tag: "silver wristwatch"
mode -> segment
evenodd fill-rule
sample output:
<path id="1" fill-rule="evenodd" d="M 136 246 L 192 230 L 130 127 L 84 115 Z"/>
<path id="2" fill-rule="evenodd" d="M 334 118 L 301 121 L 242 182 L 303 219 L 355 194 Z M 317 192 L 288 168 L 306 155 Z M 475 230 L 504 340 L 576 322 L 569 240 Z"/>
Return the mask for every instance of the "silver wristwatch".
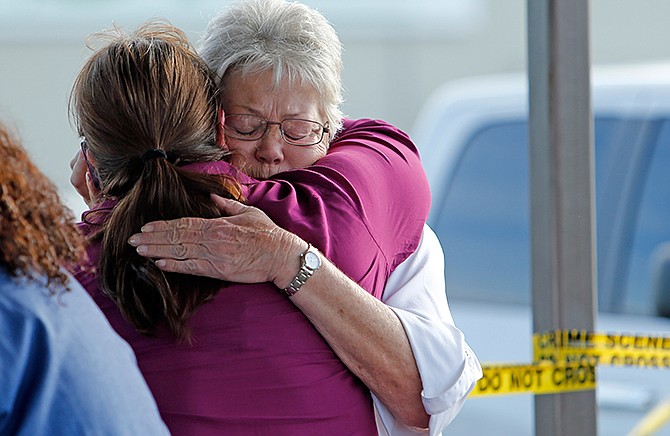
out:
<path id="1" fill-rule="evenodd" d="M 317 250 L 309 243 L 307 250 L 300 255 L 300 269 L 298 273 L 287 288 L 283 289 L 283 291 L 287 296 L 291 297 L 299 290 L 321 265 L 321 259 Z"/>

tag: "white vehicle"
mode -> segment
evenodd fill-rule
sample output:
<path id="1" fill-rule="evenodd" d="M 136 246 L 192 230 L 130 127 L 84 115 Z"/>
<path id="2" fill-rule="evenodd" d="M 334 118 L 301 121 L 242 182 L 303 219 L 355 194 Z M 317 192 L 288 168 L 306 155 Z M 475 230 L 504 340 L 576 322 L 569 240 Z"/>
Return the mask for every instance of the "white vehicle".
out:
<path id="1" fill-rule="evenodd" d="M 451 82 L 435 92 L 421 113 L 411 134 L 419 147 L 434 197 L 429 223 L 441 240 L 445 254 L 448 299 L 456 322 L 483 363 L 526 363 L 532 361 L 532 316 L 530 303 L 529 174 L 527 120 L 527 80 L 522 75 L 475 78 Z M 598 299 L 597 331 L 670 336 L 670 65 L 655 65 L 595 71 L 592 78 L 595 145 Z M 625 435 L 657 405 L 670 399 L 670 369 L 597 367 L 598 434 L 604 436 Z M 444 433 L 451 435 L 534 435 L 533 395 L 469 398 L 461 413 Z M 670 422 L 655 434 L 670 435 Z"/>

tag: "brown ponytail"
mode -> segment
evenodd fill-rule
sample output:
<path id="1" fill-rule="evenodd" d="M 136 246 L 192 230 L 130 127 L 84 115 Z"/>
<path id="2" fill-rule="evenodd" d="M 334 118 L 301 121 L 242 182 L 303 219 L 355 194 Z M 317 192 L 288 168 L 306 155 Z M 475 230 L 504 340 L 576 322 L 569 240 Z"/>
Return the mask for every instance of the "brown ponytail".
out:
<path id="1" fill-rule="evenodd" d="M 102 251 L 100 270 L 102 289 L 114 298 L 128 320 L 142 333 L 153 334 L 157 326 L 164 321 L 172 332 L 180 339 L 188 337 L 187 320 L 199 306 L 213 297 L 221 286 L 222 282 L 210 278 L 163 272 L 156 267 L 151 260 L 138 255 L 134 248 L 127 243 L 128 238 L 139 231 L 142 225 L 151 221 L 173 219 L 186 216 L 212 218 L 221 215 L 208 195 L 212 192 L 228 198 L 237 198 L 235 187 L 229 181 L 218 176 L 204 175 L 186 171 L 175 166 L 164 159 L 152 159 L 145 163 L 140 179 L 118 203 L 103 228 Z"/>
<path id="2" fill-rule="evenodd" d="M 148 221 L 173 219 L 188 216 L 211 218 L 221 215 L 209 197 L 212 192 L 224 197 L 241 199 L 241 190 L 236 181 L 223 176 L 190 172 L 180 167 L 185 163 L 222 160 L 226 153 L 215 143 L 218 122 L 217 90 L 211 73 L 197 56 L 181 31 L 167 24 L 151 22 L 127 37 L 115 30 L 111 43 L 94 53 L 77 78 L 71 98 L 72 113 L 96 166 L 103 195 L 117 199 L 117 204 L 101 230 L 102 244 L 99 271 L 102 290 L 113 298 L 128 321 L 141 333 L 152 335 L 162 323 L 179 339 L 188 339 L 187 320 L 198 307 L 212 298 L 223 284 L 215 279 L 162 272 L 149 260 L 140 256 L 126 241 Z"/>

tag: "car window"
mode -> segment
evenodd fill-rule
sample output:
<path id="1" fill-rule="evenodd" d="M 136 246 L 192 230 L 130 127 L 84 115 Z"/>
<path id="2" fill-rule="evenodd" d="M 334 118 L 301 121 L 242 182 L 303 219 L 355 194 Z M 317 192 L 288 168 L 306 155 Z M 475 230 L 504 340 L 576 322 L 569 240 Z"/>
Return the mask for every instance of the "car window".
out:
<path id="1" fill-rule="evenodd" d="M 445 252 L 445 265 L 448 295 L 480 300 L 521 303 L 529 301 L 529 256 L 528 237 L 529 217 L 527 135 L 525 122 L 508 122 L 485 127 L 473 133 L 456 168 L 452 184 L 445 191 L 445 199 L 433 199 L 434 207 L 440 207 L 440 211 L 432 225 L 441 241 Z"/>
<path id="2" fill-rule="evenodd" d="M 656 135 L 649 165 L 647 169 L 641 196 L 638 216 L 634 226 L 633 238 L 631 242 L 631 253 L 630 266 L 620 310 L 627 313 L 644 314 L 652 314 L 656 312 L 653 306 L 654 297 L 652 287 L 652 259 L 654 252 L 662 243 L 670 241 L 670 121 L 665 120 L 660 123 L 657 136 Z"/>
<path id="3" fill-rule="evenodd" d="M 598 297 L 600 311 L 617 313 L 624 311 L 627 279 L 631 273 L 631 259 L 633 255 L 633 242 L 636 238 L 636 224 L 639 216 L 640 204 L 645 188 L 648 170 L 653 157 L 656 141 L 661 123 L 652 119 L 626 117 L 604 119 L 596 122 L 596 204 L 598 256 Z M 639 295 L 643 283 L 635 283 L 634 288 L 629 290 Z"/>
<path id="4" fill-rule="evenodd" d="M 433 214 L 431 223 L 442 243 L 445 253 L 445 271 L 449 298 L 457 298 L 526 304 L 530 302 L 529 182 L 527 125 L 525 121 L 511 120 L 486 126 L 474 132 L 468 140 L 443 199 L 432 199 L 437 212 Z M 595 178 L 598 257 L 599 305 L 602 311 L 634 313 L 653 313 L 650 285 L 650 256 L 659 243 L 670 240 L 670 173 L 667 169 L 670 159 L 670 127 L 667 122 L 624 119 L 616 117 L 598 117 L 595 122 Z"/>

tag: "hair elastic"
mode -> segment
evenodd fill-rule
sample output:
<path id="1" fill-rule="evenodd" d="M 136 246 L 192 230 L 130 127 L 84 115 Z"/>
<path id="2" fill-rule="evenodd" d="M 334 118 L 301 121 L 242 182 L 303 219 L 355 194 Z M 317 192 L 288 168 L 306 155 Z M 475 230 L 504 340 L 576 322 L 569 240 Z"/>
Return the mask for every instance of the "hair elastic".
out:
<path id="1" fill-rule="evenodd" d="M 146 151 L 142 156 L 142 160 L 143 164 L 150 160 L 160 158 L 168 159 L 167 153 L 164 150 L 160 149 L 153 149 Z"/>

